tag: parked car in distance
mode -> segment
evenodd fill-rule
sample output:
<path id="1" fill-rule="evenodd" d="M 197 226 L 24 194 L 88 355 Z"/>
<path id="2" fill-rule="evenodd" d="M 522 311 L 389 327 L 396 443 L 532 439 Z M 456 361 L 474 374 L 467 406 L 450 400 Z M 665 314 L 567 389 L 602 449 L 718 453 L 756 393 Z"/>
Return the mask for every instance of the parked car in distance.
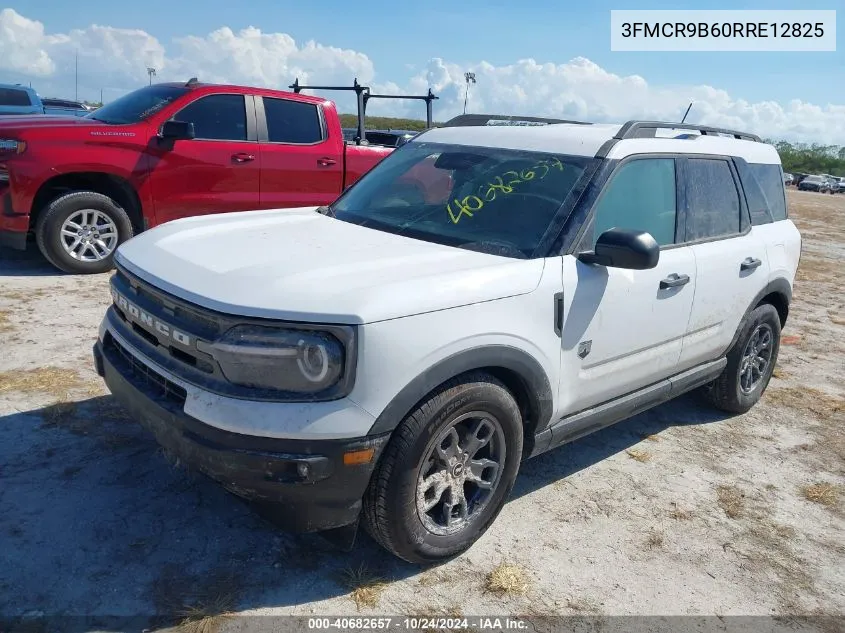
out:
<path id="1" fill-rule="evenodd" d="M 38 94 L 34 89 L 18 84 L 0 84 L 0 116 L 7 115 L 19 115 L 44 114 L 44 106 Z"/>
<path id="2" fill-rule="evenodd" d="M 42 98 L 45 114 L 54 115 L 85 116 L 90 113 L 93 109 L 80 102 L 69 100 L 53 98 Z"/>
<path id="3" fill-rule="evenodd" d="M 827 192 L 829 186 L 827 180 L 821 176 L 817 175 L 810 175 L 800 181 L 798 185 L 799 190 L 808 191 Z"/>
<path id="4" fill-rule="evenodd" d="M 93 352 L 96 369 L 112 393 L 173 457 L 220 482 L 225 488 L 264 507 L 282 525 L 294 531 L 327 531 L 351 545 L 360 522 L 381 546 L 404 560 L 430 565 L 468 549 L 493 523 L 511 493 L 521 462 L 693 390 L 716 409 L 736 414 L 748 411 L 761 399 L 775 367 L 801 250 L 801 234 L 789 218 L 778 152 L 754 135 L 711 128 L 689 138 L 655 138 L 657 126 L 677 128 L 679 124 L 632 121 L 624 125 L 446 126 L 417 135 L 365 175 L 328 206 L 187 218 L 162 225 L 119 246 L 110 285 L 113 301 L 104 316 Z M 511 512 L 511 520 L 533 520 Z"/>
<path id="5" fill-rule="evenodd" d="M 82 117 L 30 117 L 0 120 L 0 236 L 0 246 L 24 249 L 31 234 L 43 254 L 56 268 L 73 273 L 96 273 L 110 270 L 116 246 L 142 231 L 175 219 L 202 214 L 327 204 L 393 150 L 387 147 L 354 145 L 344 141 L 335 103 L 319 97 L 243 86 L 206 84 L 193 80 L 186 83 L 165 83 L 142 87 Z"/>
<path id="6" fill-rule="evenodd" d="M 419 133 L 418 131 L 396 130 L 371 130 L 367 129 L 365 135 L 367 144 L 384 146 L 389 147 L 398 147 L 402 145 Z M 343 135 L 345 140 L 350 141 L 354 140 L 358 132 L 356 128 L 343 128 Z"/>
<path id="7" fill-rule="evenodd" d="M 794 179 L 792 174 L 784 172 L 783 176 L 784 180 L 784 184 L 788 186 L 792 184 Z"/>
<path id="8" fill-rule="evenodd" d="M 366 139 L 369 143 L 379 145 L 390 147 L 398 147 L 403 145 L 416 135 L 419 132 L 404 130 L 366 130 Z"/>

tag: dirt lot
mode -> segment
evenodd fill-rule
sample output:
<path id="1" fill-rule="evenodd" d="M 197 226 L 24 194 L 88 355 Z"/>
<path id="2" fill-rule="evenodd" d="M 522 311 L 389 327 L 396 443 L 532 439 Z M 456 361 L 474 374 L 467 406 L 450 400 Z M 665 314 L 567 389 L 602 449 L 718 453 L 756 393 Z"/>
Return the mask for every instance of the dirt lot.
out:
<path id="1" fill-rule="evenodd" d="M 0 253 L 0 583 L 0 614 L 158 615 L 154 628 L 219 613 L 342 614 L 755 614 L 845 614 L 845 296 L 840 275 L 845 257 L 845 197 L 789 191 L 791 213 L 804 234 L 804 251 L 778 368 L 762 403 L 747 415 L 729 418 L 704 409 L 692 398 L 681 399 L 524 464 L 512 498 L 485 537 L 465 555 L 438 568 L 422 569 L 393 560 L 364 536 L 351 554 L 338 554 L 319 537 L 295 537 L 279 532 L 213 483 L 170 466 L 150 438 L 115 406 L 92 370 L 91 349 L 101 315 L 108 303 L 107 275 L 76 278 L 57 274 L 35 254 Z M 235 628 L 238 621 L 217 618 L 201 624 Z"/>

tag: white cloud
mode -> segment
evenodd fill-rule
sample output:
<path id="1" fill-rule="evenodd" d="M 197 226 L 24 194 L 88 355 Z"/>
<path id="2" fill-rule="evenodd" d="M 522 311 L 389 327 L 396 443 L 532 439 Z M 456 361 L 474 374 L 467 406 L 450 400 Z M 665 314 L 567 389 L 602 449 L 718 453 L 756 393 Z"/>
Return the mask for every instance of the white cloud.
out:
<path id="1" fill-rule="evenodd" d="M 202 80 L 284 88 L 297 76 L 302 83 L 349 84 L 354 76 L 378 92 L 424 94 L 430 86 L 440 98 L 435 104 L 435 118 L 442 121 L 462 111 L 465 90 L 464 67 L 436 57 L 423 64 L 405 64 L 408 77 L 379 77 L 371 59 L 363 52 L 324 45 L 313 41 L 299 43 L 286 33 L 266 33 L 252 26 L 236 32 L 225 26 L 205 35 L 187 35 L 165 46 L 146 31 L 95 25 L 65 33 L 47 33 L 42 23 L 31 20 L 11 9 L 0 10 L 0 69 L 15 77 L 31 80 L 42 94 L 72 94 L 75 53 L 79 55 L 79 96 L 93 98 L 104 88 L 107 100 L 147 82 L 146 66 L 156 67 L 158 80 L 183 80 L 195 75 Z M 845 144 L 845 105 L 818 105 L 796 100 L 785 103 L 766 101 L 751 103 L 708 85 L 661 85 L 637 75 L 619 76 L 580 56 L 564 63 L 543 63 L 529 58 L 498 67 L 482 61 L 472 68 L 478 80 L 470 89 L 469 110 L 571 118 L 595 121 L 622 121 L 634 118 L 679 120 L 690 101 L 694 101 L 690 121 L 749 130 L 765 136 L 793 140 Z M 421 115 L 424 111 L 421 103 L 392 101 L 373 102 L 370 113 Z M 338 99 L 343 110 L 351 110 L 353 102 L 341 94 Z"/>

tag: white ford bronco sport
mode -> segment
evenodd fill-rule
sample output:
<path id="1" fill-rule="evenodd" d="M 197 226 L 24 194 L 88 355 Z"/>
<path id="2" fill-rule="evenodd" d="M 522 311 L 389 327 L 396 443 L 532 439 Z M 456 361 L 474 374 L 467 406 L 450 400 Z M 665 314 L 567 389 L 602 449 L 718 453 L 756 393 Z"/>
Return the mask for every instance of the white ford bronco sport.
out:
<path id="1" fill-rule="evenodd" d="M 490 527 L 512 489 L 521 461 L 695 389 L 711 404 L 730 412 L 745 412 L 760 399 L 775 366 L 802 243 L 788 212 L 777 150 L 750 134 L 698 126 L 638 121 L 615 125 L 538 121 L 512 126 L 475 114 L 422 133 L 383 160 L 328 207 L 230 213 L 173 221 L 139 235 L 119 248 L 111 284 L 113 302 L 103 319 L 94 353 L 98 371 L 114 394 L 168 452 L 273 514 L 288 529 L 354 537 L 360 519 L 377 542 L 401 558 L 422 564 L 463 552 Z"/>

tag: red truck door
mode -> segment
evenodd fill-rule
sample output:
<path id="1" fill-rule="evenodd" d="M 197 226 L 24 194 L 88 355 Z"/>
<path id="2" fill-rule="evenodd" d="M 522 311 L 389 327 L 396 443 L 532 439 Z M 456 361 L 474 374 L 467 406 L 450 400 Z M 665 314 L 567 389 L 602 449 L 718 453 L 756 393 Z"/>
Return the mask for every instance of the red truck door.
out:
<path id="1" fill-rule="evenodd" d="M 330 203 L 341 193 L 343 178 L 343 139 L 330 137 L 322 109 L 318 104 L 291 99 L 255 96 L 255 101 L 261 164 L 260 204 L 262 208 L 284 208 L 304 206 L 317 206 Z"/>
<path id="2" fill-rule="evenodd" d="M 259 208 L 260 175 L 261 158 L 258 148 L 252 95 L 239 94 L 213 94 L 200 97 L 177 112 L 171 119 L 194 122 L 195 139 L 174 141 L 171 147 L 158 147 L 152 156 L 151 177 L 157 223 L 190 216 L 222 212 L 253 210 Z"/>

